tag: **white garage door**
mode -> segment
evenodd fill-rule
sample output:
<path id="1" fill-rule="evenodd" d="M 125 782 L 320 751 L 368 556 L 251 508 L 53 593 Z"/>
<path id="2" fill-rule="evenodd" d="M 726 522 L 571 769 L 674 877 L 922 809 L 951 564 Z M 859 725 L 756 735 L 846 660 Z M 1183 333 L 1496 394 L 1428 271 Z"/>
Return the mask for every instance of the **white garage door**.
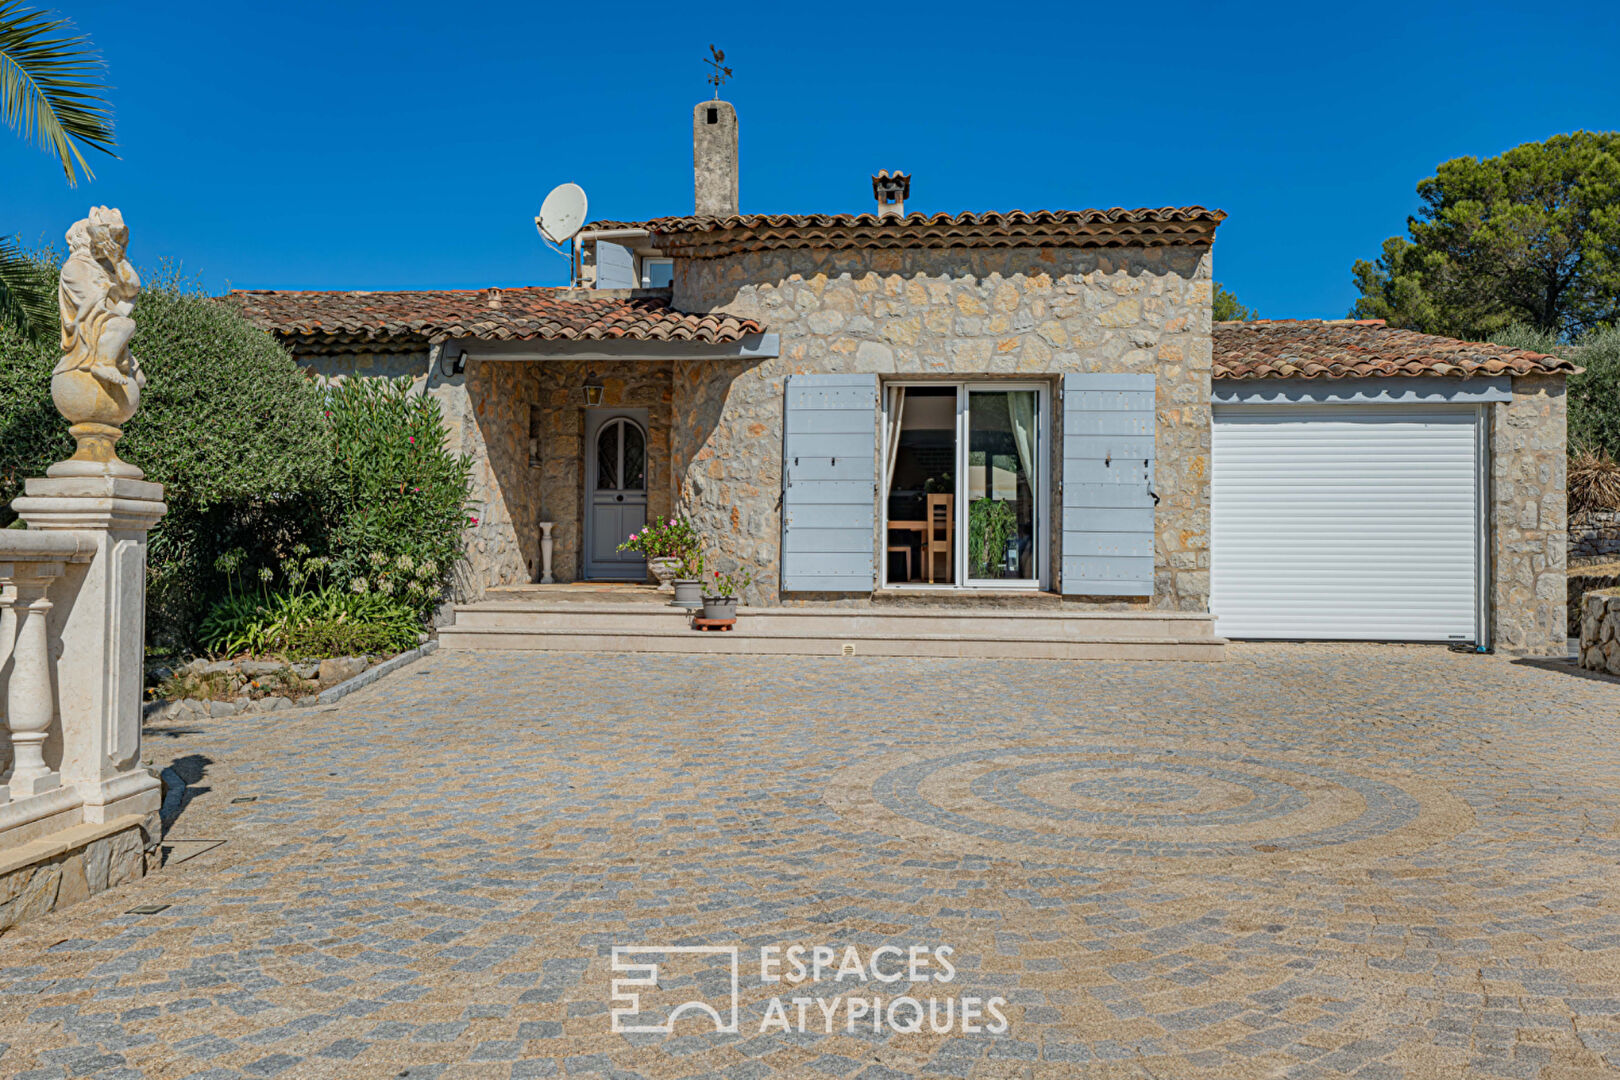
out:
<path id="1" fill-rule="evenodd" d="M 1473 406 L 1230 405 L 1214 407 L 1212 459 L 1211 605 L 1220 634 L 1238 638 L 1475 640 L 1479 526 L 1476 412 Z"/>

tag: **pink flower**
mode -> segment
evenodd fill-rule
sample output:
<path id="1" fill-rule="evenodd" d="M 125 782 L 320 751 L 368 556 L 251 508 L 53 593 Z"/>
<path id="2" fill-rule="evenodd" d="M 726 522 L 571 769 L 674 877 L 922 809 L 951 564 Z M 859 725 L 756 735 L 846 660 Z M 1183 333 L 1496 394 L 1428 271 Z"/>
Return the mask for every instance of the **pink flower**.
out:
<path id="1" fill-rule="evenodd" d="M 472 525 L 477 525 L 479 520 L 475 517 L 469 517 L 469 523 Z"/>
<path id="2" fill-rule="evenodd" d="M 408 436 L 408 443 L 414 444 L 414 436 Z"/>

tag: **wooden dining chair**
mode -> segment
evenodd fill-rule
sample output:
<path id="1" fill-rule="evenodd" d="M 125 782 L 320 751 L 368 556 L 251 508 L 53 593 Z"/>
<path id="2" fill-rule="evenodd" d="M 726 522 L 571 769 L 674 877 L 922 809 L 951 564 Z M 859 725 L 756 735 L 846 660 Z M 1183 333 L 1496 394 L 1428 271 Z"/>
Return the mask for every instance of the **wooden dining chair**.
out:
<path id="1" fill-rule="evenodd" d="M 893 534 L 896 530 L 891 530 L 886 550 L 887 554 L 903 553 L 905 570 L 903 581 L 908 582 L 912 581 L 912 555 L 913 551 L 911 534 L 906 533 L 904 543 L 896 543 Z"/>
<path id="2" fill-rule="evenodd" d="M 934 583 L 936 578 L 936 559 L 943 554 L 945 561 L 942 576 L 948 579 L 952 576 L 954 561 L 954 494 L 927 494 L 926 499 L 926 529 L 923 541 L 923 559 L 926 578 L 929 583 Z"/>

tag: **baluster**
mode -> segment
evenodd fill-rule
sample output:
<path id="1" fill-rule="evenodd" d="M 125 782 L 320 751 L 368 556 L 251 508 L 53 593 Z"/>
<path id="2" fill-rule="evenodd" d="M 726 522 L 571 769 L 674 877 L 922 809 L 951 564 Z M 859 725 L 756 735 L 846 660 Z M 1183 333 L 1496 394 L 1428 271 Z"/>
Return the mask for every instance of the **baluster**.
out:
<path id="1" fill-rule="evenodd" d="M 16 626 L 8 690 L 7 722 L 11 732 L 13 765 L 9 786 L 11 799 L 40 794 L 60 786 L 60 775 L 46 766 L 43 751 L 56 710 L 52 682 L 47 618 L 52 605 L 46 596 L 50 582 L 66 569 L 59 563 L 16 564 L 13 584 L 15 591 L 12 607 Z"/>
<path id="2" fill-rule="evenodd" d="M 14 609 L 16 589 L 11 580 L 13 568 L 8 564 L 0 564 L 0 723 L 9 710 L 7 702 L 7 689 L 10 671 L 10 665 L 16 634 L 16 615 Z M 11 768 L 10 746 L 8 739 L 6 745 L 0 748 L 0 779 L 5 779 Z M 0 804 L 9 799 L 9 788 L 0 784 Z"/>

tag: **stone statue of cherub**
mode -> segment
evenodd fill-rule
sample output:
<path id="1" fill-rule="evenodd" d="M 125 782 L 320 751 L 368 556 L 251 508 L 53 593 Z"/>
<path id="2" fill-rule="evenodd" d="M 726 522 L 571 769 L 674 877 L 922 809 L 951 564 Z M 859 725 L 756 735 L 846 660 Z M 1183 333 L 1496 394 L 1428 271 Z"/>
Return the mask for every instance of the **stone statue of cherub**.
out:
<path id="1" fill-rule="evenodd" d="M 60 273 L 59 298 L 62 357 L 52 373 L 52 398 L 59 411 L 68 421 L 78 447 L 73 457 L 46 470 L 50 476 L 110 475 L 140 478 L 140 469 L 117 458 L 115 444 L 122 434 L 122 426 L 137 410 L 145 377 L 128 346 L 136 328 L 132 315 L 141 282 L 126 256 L 129 232 L 118 209 L 94 206 L 88 218 L 78 221 L 65 234 L 71 251 Z"/>

